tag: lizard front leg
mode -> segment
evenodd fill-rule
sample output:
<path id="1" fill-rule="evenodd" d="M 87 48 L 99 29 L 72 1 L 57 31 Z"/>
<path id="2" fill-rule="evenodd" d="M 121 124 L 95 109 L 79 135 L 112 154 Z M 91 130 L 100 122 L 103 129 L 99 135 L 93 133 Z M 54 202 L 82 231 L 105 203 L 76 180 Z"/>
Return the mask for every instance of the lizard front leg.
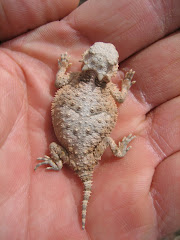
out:
<path id="1" fill-rule="evenodd" d="M 38 160 L 43 161 L 36 165 L 37 166 L 33 169 L 36 170 L 39 166 L 44 165 L 50 165 L 50 167 L 45 168 L 48 170 L 57 170 L 57 171 L 61 169 L 63 165 L 64 164 L 68 162 L 69 162 L 69 158 L 67 153 L 64 148 L 54 142 L 52 142 L 49 147 L 50 149 L 50 153 L 51 157 L 45 155 L 44 157 L 41 157 L 36 160 Z"/>
<path id="2" fill-rule="evenodd" d="M 103 154 L 105 150 L 109 145 L 112 151 L 115 156 L 120 158 L 124 156 L 131 147 L 131 146 L 128 147 L 129 142 L 133 140 L 136 137 L 131 134 L 127 137 L 124 137 L 121 142 L 117 145 L 111 137 L 105 137 L 101 143 L 97 146 L 94 153 L 95 159 L 99 159 Z"/>
<path id="3" fill-rule="evenodd" d="M 135 82 L 136 81 L 132 81 L 132 79 L 135 73 L 136 72 L 131 69 L 130 71 L 126 73 L 124 79 L 122 81 L 122 88 L 120 92 L 119 90 L 115 84 L 111 83 L 110 84 L 110 92 L 113 97 L 117 102 L 122 103 L 125 99 L 128 92 L 130 88 Z"/>
<path id="4" fill-rule="evenodd" d="M 60 88 L 65 85 L 69 83 L 70 81 L 70 73 L 66 73 L 66 72 L 68 68 L 71 64 L 70 62 L 69 64 L 69 57 L 67 53 L 63 54 L 61 54 L 61 58 L 59 59 L 58 60 L 58 67 L 59 69 L 56 75 L 55 86 L 58 88 Z"/>

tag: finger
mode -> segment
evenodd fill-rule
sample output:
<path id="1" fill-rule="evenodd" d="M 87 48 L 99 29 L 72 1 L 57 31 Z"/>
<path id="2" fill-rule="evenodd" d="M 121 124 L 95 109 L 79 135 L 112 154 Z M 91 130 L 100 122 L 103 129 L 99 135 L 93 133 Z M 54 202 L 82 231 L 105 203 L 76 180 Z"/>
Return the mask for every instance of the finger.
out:
<path id="1" fill-rule="evenodd" d="M 22 0 L 14 2 L 13 0 L 0 0 L 0 33 L 1 31 L 0 41 L 3 41 L 9 39 L 27 31 L 35 28 L 48 22 L 60 19 L 64 17 L 70 13 L 78 4 L 80 0 L 68 0 L 70 1 L 62 0 L 60 1 L 56 0 L 42 1 L 38 0 L 32 1 Z"/>
<path id="2" fill-rule="evenodd" d="M 151 195 L 152 195 L 157 218 L 157 224 L 159 235 L 159 239 L 160 239 L 168 234 L 179 230 L 180 224 L 180 189 L 179 185 L 180 175 L 180 153 L 176 153 L 168 158 L 164 161 L 158 166 L 154 175 L 151 187 Z"/>
<path id="3" fill-rule="evenodd" d="M 130 102 L 126 108 L 129 109 L 136 109 L 131 111 L 134 117 L 136 124 L 135 132 L 141 136 L 145 137 L 153 148 L 158 156 L 155 160 L 154 165 L 155 166 L 165 158 L 180 150 L 180 96 L 180 83 L 179 79 L 180 73 L 179 74 L 180 58 L 180 46 L 179 39 L 180 33 L 176 33 L 152 45 L 123 63 L 122 67 L 130 66 L 137 71 L 135 77 L 137 81 L 132 91 L 137 101 Z M 140 116 L 146 114 L 145 122 Z M 126 117 L 129 114 L 126 109 Z"/>
<path id="4" fill-rule="evenodd" d="M 125 67 L 129 66 L 136 70 L 135 79 L 137 80 L 135 85 L 132 89 L 132 93 L 134 94 L 136 101 L 130 102 L 127 101 L 126 109 L 132 109 L 131 113 L 133 121 L 131 121 L 136 123 L 136 127 L 134 127 L 136 133 L 146 138 L 157 154 L 158 158 L 154 161 L 155 166 L 165 158 L 180 150 L 180 144 L 179 146 L 180 138 L 180 100 L 178 97 L 180 94 L 180 83 L 179 78 L 180 74 L 179 70 L 180 62 L 180 43 L 179 41 L 180 33 L 178 32 L 171 35 L 166 38 L 155 43 L 146 49 L 142 51 L 123 63 L 120 67 Z M 128 116 L 130 110 L 125 110 L 125 115 Z M 142 115 L 146 114 L 146 119 L 142 121 Z M 123 109 L 124 105 L 120 108 Z M 131 126 L 130 122 L 129 126 Z"/>
<path id="5" fill-rule="evenodd" d="M 89 0 L 74 11 L 66 18 L 62 21 L 48 24 L 37 29 L 37 30 L 25 35 L 23 39 L 19 38 L 15 41 L 11 42 L 11 46 L 7 44 L 3 46 L 28 54 L 35 57 L 47 64 L 53 67 L 60 54 L 67 51 L 71 53 L 71 60 L 74 56 L 77 62 L 81 55 L 89 46 L 91 41 L 110 41 L 114 43 L 118 49 L 120 54 L 120 61 L 124 59 L 136 51 L 164 36 L 178 27 L 180 22 L 178 14 L 180 2 L 176 0 L 174 4 L 170 4 L 171 0 L 167 0 L 165 6 L 167 7 L 162 7 L 163 3 L 159 2 L 155 6 L 148 1 L 133 1 L 129 2 L 111 0 L 111 2 L 106 0 L 95 2 L 93 0 Z M 157 14 L 155 10 L 158 5 L 159 6 Z M 108 9 L 108 3 L 112 5 Z"/>
<path id="6" fill-rule="evenodd" d="M 156 107 L 161 104 L 179 95 L 180 95 L 180 80 L 179 82 L 180 74 L 179 68 L 180 64 L 180 42 L 179 40 L 180 36 L 180 32 L 176 32 L 178 33 L 173 34 L 168 37 L 157 42 L 152 45 L 134 56 L 130 59 L 121 64 L 122 68 L 129 66 L 133 68 L 136 72 L 134 79 L 136 80 L 136 85 L 131 89 L 134 95 L 140 104 L 142 104 L 145 108 L 145 113 Z"/>
<path id="7" fill-rule="evenodd" d="M 168 157 L 176 152 L 180 151 L 180 101 L 180 97 L 177 97 L 165 103 L 158 107 L 148 115 L 146 121 L 149 125 L 149 127 L 147 127 L 148 131 L 146 133 L 150 143 L 153 148 L 159 157 L 161 161 L 167 157 Z"/>
<path id="8" fill-rule="evenodd" d="M 98 41 L 111 42 L 115 44 L 120 54 L 120 60 L 123 60 L 135 52 L 156 41 L 176 29 L 180 26 L 180 1 L 176 0 L 172 2 L 171 0 L 163 1 L 158 1 L 158 2 L 150 0 L 140 0 L 136 1 L 126 0 L 119 1 L 115 0 L 98 0 L 100 1 L 90 0 L 84 4 L 70 15 L 68 17 L 68 21 L 72 28 L 81 33 L 84 37 L 92 42 Z"/>

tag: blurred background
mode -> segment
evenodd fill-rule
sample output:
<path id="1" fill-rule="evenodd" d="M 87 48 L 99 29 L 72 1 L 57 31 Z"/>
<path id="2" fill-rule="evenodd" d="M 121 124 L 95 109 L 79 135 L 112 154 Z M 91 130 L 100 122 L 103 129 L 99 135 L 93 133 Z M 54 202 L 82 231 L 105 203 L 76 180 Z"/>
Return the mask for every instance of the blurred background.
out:
<path id="1" fill-rule="evenodd" d="M 80 0 L 80 1 L 79 5 L 86 1 L 88 0 Z"/>

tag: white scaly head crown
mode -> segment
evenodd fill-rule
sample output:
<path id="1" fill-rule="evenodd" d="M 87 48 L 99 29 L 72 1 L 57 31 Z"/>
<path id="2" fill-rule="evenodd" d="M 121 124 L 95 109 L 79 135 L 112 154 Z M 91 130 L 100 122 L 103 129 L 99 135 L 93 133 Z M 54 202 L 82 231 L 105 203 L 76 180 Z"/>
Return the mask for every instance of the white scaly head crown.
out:
<path id="1" fill-rule="evenodd" d="M 84 52 L 82 61 L 84 64 L 82 68 L 82 71 L 92 70 L 96 71 L 99 81 L 106 80 L 106 81 L 110 81 L 111 77 L 116 75 L 118 68 L 118 61 L 119 55 L 116 49 L 112 43 L 95 42 L 89 49 Z"/>

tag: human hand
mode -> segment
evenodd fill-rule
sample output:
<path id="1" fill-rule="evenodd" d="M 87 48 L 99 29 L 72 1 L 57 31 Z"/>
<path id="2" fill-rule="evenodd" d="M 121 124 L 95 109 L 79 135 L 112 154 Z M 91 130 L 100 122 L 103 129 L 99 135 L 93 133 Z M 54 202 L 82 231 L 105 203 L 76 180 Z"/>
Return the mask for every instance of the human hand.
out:
<path id="1" fill-rule="evenodd" d="M 180 87 L 179 74 L 180 58 L 180 33 L 176 32 L 180 24 L 180 6 L 179 1 L 142 1 L 90 0 L 74 11 L 69 16 L 65 17 L 76 5 L 78 1 L 63 1 L 70 4 L 60 8 L 59 1 L 53 1 L 49 5 L 36 1 L 37 5 L 29 6 L 27 1 L 22 2 L 15 6 L 7 1 L 3 3 L 5 14 L 0 17 L 7 16 L 1 26 L 1 40 L 8 39 L 12 40 L 2 43 L 0 50 L 1 65 L 0 122 L 1 138 L 0 167 L 0 239 L 58 239 L 127 240 L 155 240 L 168 233 L 177 230 L 180 226 L 180 143 L 180 101 L 179 97 Z M 54 82 L 57 69 L 57 60 L 62 53 L 68 52 L 71 56 L 71 71 L 81 70 L 78 61 L 85 50 L 96 41 L 110 42 L 114 44 L 119 52 L 121 69 L 131 68 L 136 71 L 134 79 L 136 83 L 131 89 L 124 103 L 118 106 L 120 111 L 117 125 L 112 134 L 113 139 L 117 142 L 130 133 L 134 133 L 137 137 L 132 143 L 132 148 L 123 159 L 114 158 L 110 150 L 106 151 L 100 164 L 96 169 L 94 176 L 94 183 L 87 213 L 86 229 L 82 232 L 81 225 L 81 203 L 83 194 L 81 182 L 72 171 L 64 166 L 61 172 L 45 171 L 43 167 L 35 173 L 33 169 L 37 163 L 36 158 L 48 153 L 48 145 L 55 140 L 51 123 L 50 108 L 52 98 L 55 92 Z M 15 36 L 32 27 L 33 30 L 15 39 Z M 26 8 L 24 17 L 20 14 L 20 10 Z M 119 85 L 120 75 L 113 80 Z M 16 11 L 10 11 L 12 7 L 17 7 Z M 62 21 L 54 21 L 61 17 Z"/>

